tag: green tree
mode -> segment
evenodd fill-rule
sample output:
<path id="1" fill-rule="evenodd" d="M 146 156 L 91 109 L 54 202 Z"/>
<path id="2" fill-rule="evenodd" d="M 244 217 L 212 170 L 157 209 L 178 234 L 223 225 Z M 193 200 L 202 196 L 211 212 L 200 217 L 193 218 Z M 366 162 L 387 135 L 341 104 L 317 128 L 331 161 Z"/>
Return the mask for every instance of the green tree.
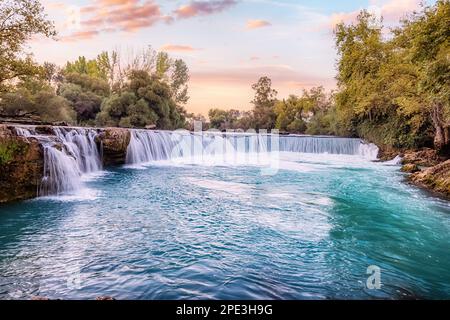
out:
<path id="1" fill-rule="evenodd" d="M 189 70 L 185 62 L 180 59 L 176 59 L 173 64 L 173 70 L 171 76 L 171 82 L 170 84 L 174 101 L 178 104 L 185 104 L 189 101 L 188 91 L 188 87 L 187 82 L 188 84 L 190 78 L 189 74 Z"/>
<path id="2" fill-rule="evenodd" d="M 253 114 L 256 129 L 265 129 L 269 130 L 275 128 L 276 115 L 274 111 L 274 106 L 276 101 L 277 91 L 271 88 L 272 84 L 271 79 L 266 76 L 259 78 L 258 82 L 252 85 L 252 89 L 255 90 L 255 95 L 252 104 L 254 105 Z"/>
<path id="3" fill-rule="evenodd" d="M 100 112 L 103 99 L 109 96 L 110 90 L 107 81 L 100 78 L 89 76 L 88 74 L 71 72 L 65 75 L 64 81 L 59 86 L 57 93 L 69 101 L 72 107 L 76 111 L 77 117 L 77 122 L 80 124 L 91 124 L 94 120 L 98 112 Z"/>
<path id="4" fill-rule="evenodd" d="M 95 78 L 99 78 L 104 80 L 108 80 L 108 75 L 110 67 L 109 62 L 109 58 L 106 53 L 102 53 L 95 59 L 88 60 L 84 56 L 80 56 L 78 59 L 73 62 L 67 62 L 67 63 L 64 69 L 64 73 L 68 74 L 75 73 L 89 76 Z"/>
<path id="5" fill-rule="evenodd" d="M 156 57 L 156 76 L 157 76 L 162 79 L 166 79 L 167 78 L 167 74 L 170 68 L 171 68 L 172 62 L 169 56 L 166 52 L 159 52 Z"/>
<path id="6" fill-rule="evenodd" d="M 24 44 L 34 35 L 40 34 L 49 37 L 56 35 L 53 23 L 47 20 L 43 7 L 38 0 L 3 0 L 0 4 L 0 92 L 4 92 L 11 87 L 11 82 L 16 79 L 24 80 L 25 78 L 39 74 L 41 70 L 32 60 L 30 56 L 24 52 Z"/>
<path id="7" fill-rule="evenodd" d="M 450 25 L 450 1 L 446 0 L 437 1 L 435 5 L 427 7 L 404 20 L 401 27 L 394 31 L 395 37 L 393 41 L 398 55 L 402 64 L 406 65 L 408 69 L 405 73 L 414 85 L 408 85 L 409 96 L 401 95 L 398 99 L 404 113 L 426 114 L 428 120 L 433 124 L 434 138 L 434 144 L 437 149 L 446 152 L 450 152 Z"/>
<path id="8" fill-rule="evenodd" d="M 32 78 L 29 79 L 19 83 L 12 91 L 2 94 L 0 101 L 0 113 L 7 116 L 13 116 L 34 115 L 44 122 L 51 122 L 64 121 L 70 123 L 75 123 L 75 114 L 69 103 L 65 98 L 56 95 L 52 87 L 49 86 L 46 82 Z"/>

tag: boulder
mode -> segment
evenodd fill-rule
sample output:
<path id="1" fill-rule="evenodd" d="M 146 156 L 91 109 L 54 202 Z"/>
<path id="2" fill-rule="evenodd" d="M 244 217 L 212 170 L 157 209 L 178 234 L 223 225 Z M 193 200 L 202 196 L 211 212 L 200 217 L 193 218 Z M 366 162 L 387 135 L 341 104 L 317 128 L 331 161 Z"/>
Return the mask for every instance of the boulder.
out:
<path id="1" fill-rule="evenodd" d="M 403 165 L 401 169 L 402 172 L 412 173 L 420 171 L 420 167 L 419 169 L 418 165 L 412 163 L 408 163 L 408 164 Z"/>
<path id="2" fill-rule="evenodd" d="M 436 150 L 427 148 L 422 148 L 424 149 L 413 151 L 406 151 L 403 155 L 402 164 L 415 164 L 419 166 L 424 166 L 428 167 L 437 165 L 438 163 L 442 162 L 443 159 L 440 158 Z"/>
<path id="3" fill-rule="evenodd" d="M 450 198 L 450 159 L 437 165 L 412 174 L 409 178 L 412 183 L 418 186 L 426 188 L 430 190 L 441 194 L 449 198 Z"/>
<path id="4" fill-rule="evenodd" d="M 390 161 L 397 157 L 397 156 L 401 155 L 401 151 L 397 150 L 398 149 L 391 148 L 384 146 L 380 146 L 379 149 L 379 151 L 377 156 L 378 160 L 382 162 L 386 161 Z"/>
<path id="5" fill-rule="evenodd" d="M 103 164 L 107 166 L 110 165 L 117 165 L 124 164 L 126 160 L 126 156 L 128 145 L 130 141 L 131 137 L 131 133 L 128 129 L 120 128 L 106 128 L 96 137 L 97 141 L 101 144 L 103 156 Z"/>
<path id="6" fill-rule="evenodd" d="M 44 168 L 43 151 L 41 145 L 37 139 L 30 137 L 25 137 L 19 136 L 5 125 L 0 125 L 0 203 L 31 198 L 35 197 L 43 176 L 43 166 Z"/>
<path id="7" fill-rule="evenodd" d="M 35 126 L 35 130 L 37 134 L 46 135 L 55 135 L 54 131 L 52 126 L 46 125 Z"/>

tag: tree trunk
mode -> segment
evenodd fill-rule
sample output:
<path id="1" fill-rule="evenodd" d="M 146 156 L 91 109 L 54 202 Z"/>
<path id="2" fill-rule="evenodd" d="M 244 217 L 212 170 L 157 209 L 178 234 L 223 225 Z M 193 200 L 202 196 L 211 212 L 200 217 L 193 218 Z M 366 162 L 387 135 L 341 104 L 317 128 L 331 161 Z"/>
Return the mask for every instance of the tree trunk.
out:
<path id="1" fill-rule="evenodd" d="M 450 148 L 450 128 L 443 120 L 443 108 L 441 104 L 436 104 L 433 108 L 432 113 L 431 111 L 431 116 L 435 131 L 434 143 L 435 149 L 441 152 L 447 152 Z"/>

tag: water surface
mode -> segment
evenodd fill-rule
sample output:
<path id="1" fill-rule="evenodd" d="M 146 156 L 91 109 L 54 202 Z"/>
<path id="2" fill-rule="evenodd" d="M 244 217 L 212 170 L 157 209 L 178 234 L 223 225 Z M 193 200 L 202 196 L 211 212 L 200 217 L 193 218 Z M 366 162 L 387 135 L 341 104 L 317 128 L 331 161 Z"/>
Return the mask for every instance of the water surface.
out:
<path id="1" fill-rule="evenodd" d="M 37 295 L 53 298 L 91 299 L 104 294 L 121 299 L 307 299 L 425 298 L 437 299 L 450 297 L 450 205 L 404 183 L 404 177 L 395 166 L 388 166 L 351 156 L 290 153 L 284 154 L 277 175 L 263 176 L 257 166 L 195 165 L 183 163 L 154 162 L 148 166 L 111 168 L 83 182 L 85 187 L 74 195 L 42 198 L 13 204 L 0 206 L 0 299 L 27 298 Z M 381 290 L 366 289 L 367 268 L 370 264 L 381 267 Z"/>

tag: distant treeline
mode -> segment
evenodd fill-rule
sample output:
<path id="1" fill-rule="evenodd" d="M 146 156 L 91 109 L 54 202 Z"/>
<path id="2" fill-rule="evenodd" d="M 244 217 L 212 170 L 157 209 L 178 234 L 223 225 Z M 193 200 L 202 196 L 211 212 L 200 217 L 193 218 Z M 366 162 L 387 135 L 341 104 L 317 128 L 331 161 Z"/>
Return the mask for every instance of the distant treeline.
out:
<path id="1" fill-rule="evenodd" d="M 263 77 L 253 87 L 256 91 L 253 110 L 249 112 L 240 112 L 236 110 L 225 111 L 216 109 L 209 110 L 210 125 L 217 129 L 238 128 L 277 128 L 283 131 L 314 134 L 328 134 L 364 138 L 381 146 L 397 148 L 414 148 L 434 145 L 437 149 L 448 152 L 450 143 L 450 1 L 438 1 L 432 6 L 426 7 L 402 20 L 400 26 L 392 30 L 383 29 L 381 22 L 366 11 L 362 11 L 354 24 L 338 24 L 335 30 L 335 40 L 338 53 L 337 74 L 338 87 L 335 92 L 327 93 L 320 87 L 305 91 L 299 96 L 292 95 L 288 99 L 276 100 L 276 91 L 272 89 L 270 79 Z"/>
<path id="2" fill-rule="evenodd" d="M 277 129 L 288 132 L 361 137 L 383 146 L 397 148 L 413 148 L 434 145 L 438 150 L 448 151 L 450 144 L 450 0 L 438 0 L 433 6 L 427 6 L 403 19 L 398 28 L 386 30 L 379 19 L 362 10 L 354 24 L 338 24 L 334 32 L 338 58 L 337 91 L 327 92 L 321 87 L 304 90 L 301 95 L 292 95 L 283 100 L 277 99 L 277 91 L 273 89 L 270 78 L 263 76 L 252 87 L 255 91 L 252 111 L 210 109 L 208 114 L 210 127 L 220 129 Z M 120 51 L 102 52 L 94 60 L 80 57 L 61 68 L 51 63 L 37 64 L 24 50 L 24 44 L 33 35 L 40 34 L 51 38 L 56 34 L 52 23 L 46 20 L 44 9 L 38 0 L 19 0 L 0 3 L 0 109 L 0 115 L 9 116 L 32 114 L 47 122 L 61 121 L 81 125 L 136 127 L 154 126 L 161 129 L 192 128 L 192 120 L 206 121 L 205 116 L 188 114 L 184 107 L 188 100 L 189 69 L 182 59 L 171 59 L 165 52 L 157 52 L 150 48 L 123 56 Z"/>

